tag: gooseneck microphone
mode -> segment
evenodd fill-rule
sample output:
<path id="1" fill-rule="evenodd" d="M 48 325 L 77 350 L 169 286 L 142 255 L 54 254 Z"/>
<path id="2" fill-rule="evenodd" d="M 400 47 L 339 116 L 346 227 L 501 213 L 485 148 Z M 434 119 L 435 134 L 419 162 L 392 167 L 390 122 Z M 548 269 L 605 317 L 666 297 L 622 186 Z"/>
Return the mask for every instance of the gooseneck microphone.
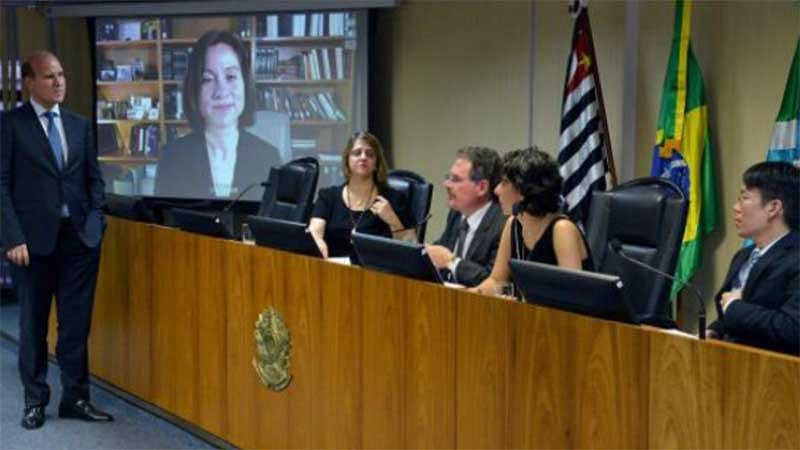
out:
<path id="1" fill-rule="evenodd" d="M 682 280 L 636 259 L 628 255 L 623 251 L 621 242 L 614 237 L 609 243 L 613 251 L 625 260 L 668 279 L 688 287 L 697 300 L 699 329 L 698 335 L 700 339 L 706 339 L 706 325 L 705 308 L 702 294 L 699 288 L 687 281 Z"/>
<path id="2" fill-rule="evenodd" d="M 421 220 L 415 224 L 409 227 L 395 230 L 391 230 L 392 233 L 398 233 L 413 230 L 419 233 L 419 227 L 423 225 L 429 221 L 432 217 L 432 213 L 429 213 Z"/>
<path id="3" fill-rule="evenodd" d="M 225 207 L 221 212 L 223 214 L 229 212 L 240 200 L 248 191 L 257 186 L 268 187 L 271 183 L 269 180 L 261 182 L 256 182 L 252 183 L 247 186 L 233 199 Z"/>

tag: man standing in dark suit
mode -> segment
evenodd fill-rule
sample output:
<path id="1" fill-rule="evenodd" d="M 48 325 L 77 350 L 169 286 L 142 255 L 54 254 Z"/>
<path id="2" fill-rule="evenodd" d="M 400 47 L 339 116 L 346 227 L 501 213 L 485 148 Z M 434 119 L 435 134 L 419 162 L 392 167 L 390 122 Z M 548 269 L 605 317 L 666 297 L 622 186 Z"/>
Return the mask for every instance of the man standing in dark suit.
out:
<path id="1" fill-rule="evenodd" d="M 446 272 L 451 281 L 468 286 L 474 286 L 480 283 L 491 273 L 505 221 L 502 211 L 494 196 L 494 189 L 500 179 L 501 161 L 496 151 L 481 147 L 466 147 L 458 151 L 454 162 L 444 182 L 448 195 L 448 206 L 452 209 L 448 215 L 446 227 L 441 237 L 432 245 L 427 246 L 427 251 L 436 267 Z"/>
<path id="2" fill-rule="evenodd" d="M 800 169 L 786 162 L 762 162 L 751 167 L 743 174 L 743 187 L 734 208 L 735 225 L 739 236 L 753 240 L 754 244 L 741 249 L 734 257 L 723 285 L 715 298 L 719 319 L 709 327 L 709 337 L 716 338 L 793 354 L 800 354 L 800 248 L 798 244 L 798 224 L 800 220 Z"/>
<path id="3" fill-rule="evenodd" d="M 20 305 L 20 332 L 19 369 L 24 388 L 25 406 L 21 425 L 27 429 L 40 428 L 45 422 L 44 410 L 50 399 L 50 390 L 46 381 L 48 318 L 53 295 L 57 301 L 58 336 L 56 355 L 60 368 L 63 391 L 58 416 L 93 421 L 112 421 L 111 416 L 93 407 L 89 400 L 88 360 L 87 345 L 103 228 L 102 206 L 104 199 L 104 185 L 98 165 L 90 121 L 59 106 L 65 97 L 66 83 L 61 63 L 52 53 L 41 51 L 32 55 L 23 65 L 22 76 L 31 100 L 4 115 L 0 134 L 2 139 L 0 181 L 2 208 L 2 246 L 11 261 L 15 295 Z"/>

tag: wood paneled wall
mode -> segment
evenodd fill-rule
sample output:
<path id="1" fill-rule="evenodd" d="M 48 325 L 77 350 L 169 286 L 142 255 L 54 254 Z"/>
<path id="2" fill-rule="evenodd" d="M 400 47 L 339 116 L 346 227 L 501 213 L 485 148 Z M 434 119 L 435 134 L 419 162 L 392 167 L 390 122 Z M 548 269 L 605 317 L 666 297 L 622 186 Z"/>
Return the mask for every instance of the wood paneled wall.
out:
<path id="1" fill-rule="evenodd" d="M 105 238 L 91 340 L 91 371 L 97 376 L 242 448 L 755 448 L 800 448 L 800 359 L 722 343 L 702 342 L 650 329 L 634 327 L 496 299 L 304 257 L 112 218 Z M 254 325 L 259 313 L 270 305 L 280 310 L 292 335 L 291 385 L 278 394 L 261 385 L 251 363 L 255 352 Z"/>

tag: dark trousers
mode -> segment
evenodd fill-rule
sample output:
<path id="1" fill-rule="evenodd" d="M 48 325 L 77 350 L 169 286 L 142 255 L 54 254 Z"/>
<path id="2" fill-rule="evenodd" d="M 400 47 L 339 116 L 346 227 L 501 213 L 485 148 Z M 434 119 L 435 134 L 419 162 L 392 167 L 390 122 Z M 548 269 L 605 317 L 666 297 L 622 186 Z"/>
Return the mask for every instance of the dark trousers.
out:
<path id="1" fill-rule="evenodd" d="M 61 220 L 56 249 L 49 255 L 30 255 L 30 264 L 26 267 L 11 265 L 15 293 L 20 305 L 20 334 L 19 369 L 24 389 L 26 406 L 48 405 L 50 397 L 50 389 L 46 381 L 47 369 L 47 345 L 48 321 L 52 299 L 55 295 L 58 321 L 56 355 L 61 371 L 61 381 L 63 389 L 62 402 L 72 402 L 82 399 L 89 400 L 87 340 L 89 335 L 93 301 L 99 263 L 100 245 L 95 248 L 84 246 L 70 220 Z"/>

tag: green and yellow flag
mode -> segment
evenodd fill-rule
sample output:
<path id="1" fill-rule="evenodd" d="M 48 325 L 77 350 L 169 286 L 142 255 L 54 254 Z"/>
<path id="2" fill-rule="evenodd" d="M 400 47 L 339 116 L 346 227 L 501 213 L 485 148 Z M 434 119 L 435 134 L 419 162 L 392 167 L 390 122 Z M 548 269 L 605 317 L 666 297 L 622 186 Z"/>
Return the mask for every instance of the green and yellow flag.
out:
<path id="1" fill-rule="evenodd" d="M 705 99 L 703 77 L 690 45 L 691 0 L 677 0 L 676 5 L 675 23 L 671 50 L 662 93 L 657 132 L 651 170 L 652 175 L 667 178 L 679 185 L 689 200 L 689 210 L 679 258 L 675 274 L 678 279 L 686 281 L 692 277 L 701 263 L 702 247 L 702 237 L 713 231 L 717 225 L 717 204 L 712 159 L 712 151 L 708 125 L 708 110 Z M 674 283 L 672 289 L 673 296 L 683 287 L 683 283 Z"/>

